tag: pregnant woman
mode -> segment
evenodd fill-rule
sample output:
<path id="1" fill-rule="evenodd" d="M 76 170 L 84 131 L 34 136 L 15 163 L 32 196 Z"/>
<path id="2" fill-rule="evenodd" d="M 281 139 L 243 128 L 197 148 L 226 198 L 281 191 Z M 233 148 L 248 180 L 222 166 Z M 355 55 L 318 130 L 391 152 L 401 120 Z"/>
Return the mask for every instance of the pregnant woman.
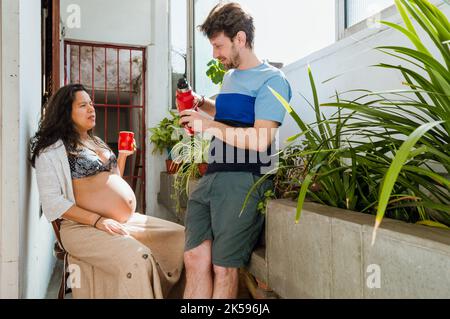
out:
<path id="1" fill-rule="evenodd" d="M 183 265 L 184 230 L 182 226 L 159 219 L 135 213 L 136 201 L 134 192 L 122 177 L 124 171 L 127 155 L 120 153 L 118 158 L 101 139 L 93 135 L 96 119 L 95 109 L 92 100 L 84 87 L 77 83 L 60 88 L 45 108 L 40 123 L 39 129 L 31 141 L 31 163 L 35 167 L 41 203 L 44 214 L 50 222 L 57 220 L 61 221 L 61 240 L 65 250 L 69 253 L 69 261 L 74 271 L 72 281 L 73 298 L 165 298 L 170 290 L 180 277 Z"/>

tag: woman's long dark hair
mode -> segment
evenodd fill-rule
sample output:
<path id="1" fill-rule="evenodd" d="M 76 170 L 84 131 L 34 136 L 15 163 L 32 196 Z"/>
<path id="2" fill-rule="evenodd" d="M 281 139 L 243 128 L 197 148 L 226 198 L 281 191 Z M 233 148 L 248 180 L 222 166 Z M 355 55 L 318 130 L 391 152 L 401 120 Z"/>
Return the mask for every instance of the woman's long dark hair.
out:
<path id="1" fill-rule="evenodd" d="M 76 97 L 76 93 L 80 91 L 87 91 L 82 84 L 69 84 L 59 89 L 53 96 L 44 108 L 42 116 L 39 123 L 39 128 L 34 137 L 30 139 L 31 157 L 30 161 L 33 168 L 35 165 L 35 161 L 41 152 L 61 139 L 63 142 L 68 152 L 76 152 L 80 143 L 80 136 L 75 127 L 72 117 L 72 105 Z M 88 134 L 94 142 L 99 143 L 93 134 L 93 130 L 89 130 Z"/>

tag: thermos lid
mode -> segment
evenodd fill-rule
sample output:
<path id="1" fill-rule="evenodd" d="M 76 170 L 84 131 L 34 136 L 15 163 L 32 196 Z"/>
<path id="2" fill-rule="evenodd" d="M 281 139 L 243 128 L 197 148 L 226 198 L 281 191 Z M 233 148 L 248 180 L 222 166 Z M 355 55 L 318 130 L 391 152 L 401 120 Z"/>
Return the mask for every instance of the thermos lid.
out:
<path id="1" fill-rule="evenodd" d="M 189 85 L 186 78 L 182 78 L 178 80 L 177 88 L 181 90 L 188 89 L 189 89 Z"/>

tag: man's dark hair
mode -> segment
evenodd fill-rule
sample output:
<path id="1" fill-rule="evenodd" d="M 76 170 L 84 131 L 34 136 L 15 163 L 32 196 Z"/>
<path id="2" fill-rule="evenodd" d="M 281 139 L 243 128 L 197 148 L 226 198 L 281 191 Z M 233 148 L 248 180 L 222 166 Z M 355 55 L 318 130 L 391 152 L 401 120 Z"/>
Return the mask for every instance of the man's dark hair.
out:
<path id="1" fill-rule="evenodd" d="M 222 32 L 228 37 L 233 40 L 237 33 L 241 31 L 245 32 L 247 41 L 246 46 L 253 49 L 254 36 L 255 30 L 252 16 L 243 10 L 239 3 L 218 3 L 211 11 L 203 24 L 198 27 L 202 33 L 210 39 L 214 38 L 217 35 Z"/>

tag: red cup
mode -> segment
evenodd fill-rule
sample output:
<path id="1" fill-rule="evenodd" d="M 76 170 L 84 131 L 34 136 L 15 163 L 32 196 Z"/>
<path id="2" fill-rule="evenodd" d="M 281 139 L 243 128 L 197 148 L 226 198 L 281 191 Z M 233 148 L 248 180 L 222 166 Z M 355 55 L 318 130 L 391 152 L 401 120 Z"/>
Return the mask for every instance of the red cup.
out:
<path id="1" fill-rule="evenodd" d="M 128 154 L 129 155 L 134 153 L 134 149 L 133 145 L 134 139 L 134 132 L 122 131 L 119 134 L 118 148 L 120 153 Z"/>

